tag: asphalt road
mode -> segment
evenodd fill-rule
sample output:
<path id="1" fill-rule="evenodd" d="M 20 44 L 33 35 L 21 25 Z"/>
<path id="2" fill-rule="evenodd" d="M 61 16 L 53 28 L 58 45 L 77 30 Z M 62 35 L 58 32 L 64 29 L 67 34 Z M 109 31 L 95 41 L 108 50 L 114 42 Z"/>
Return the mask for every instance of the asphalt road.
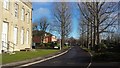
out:
<path id="1" fill-rule="evenodd" d="M 26 67 L 28 68 L 32 68 L 36 67 L 39 68 L 37 67 L 48 66 L 71 66 L 69 67 L 74 66 L 85 68 L 87 68 L 88 64 L 89 65 L 91 58 L 89 53 L 84 51 L 85 50 L 83 50 L 78 46 L 72 46 L 74 47 L 70 47 L 72 48 L 65 54 L 56 58 L 52 59 L 39 63 L 28 66 Z"/>

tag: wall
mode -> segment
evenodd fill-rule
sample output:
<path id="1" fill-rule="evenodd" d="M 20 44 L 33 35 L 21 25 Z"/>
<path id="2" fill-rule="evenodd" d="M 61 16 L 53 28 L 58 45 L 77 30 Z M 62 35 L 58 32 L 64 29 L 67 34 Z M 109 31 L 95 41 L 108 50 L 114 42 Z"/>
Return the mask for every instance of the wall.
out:
<path id="1" fill-rule="evenodd" d="M 10 2 L 10 9 L 8 10 L 4 9 L 3 6 L 3 2 L 2 1 L 4 0 L 0 1 L 0 15 L 1 13 L 0 18 L 0 42 L 2 42 L 1 40 L 2 32 L 2 25 L 3 21 L 7 22 L 8 24 L 8 28 L 9 26 L 8 31 L 8 41 L 13 42 L 10 44 L 12 46 L 14 45 L 12 43 L 14 43 L 14 28 L 17 27 L 18 29 L 17 44 L 15 46 L 15 51 L 20 51 L 22 49 L 27 48 L 31 48 L 32 43 L 31 45 L 32 39 L 32 31 L 31 33 L 32 29 L 32 26 L 31 28 L 32 24 L 32 5 L 28 3 L 29 5 L 29 6 L 24 3 L 20 1 L 19 3 L 18 1 L 19 8 L 19 12 L 18 10 L 19 14 L 17 19 L 15 16 L 15 10 L 14 12 L 15 9 L 14 4 L 15 4 L 14 0 L 9 0 L 13 2 Z M 23 6 L 25 9 L 25 21 L 21 21 L 21 10 Z M 21 29 L 24 29 L 24 44 L 21 44 Z M 29 23 L 27 23 L 27 13 L 28 9 L 30 13 Z M 28 35 L 29 33 L 28 45 L 26 40 L 27 36 L 26 38 L 27 31 L 29 31 Z M 3 45 L 0 43 L 0 49 L 2 49 L 1 47 Z M 0 51 L 1 53 L 1 50 Z"/>

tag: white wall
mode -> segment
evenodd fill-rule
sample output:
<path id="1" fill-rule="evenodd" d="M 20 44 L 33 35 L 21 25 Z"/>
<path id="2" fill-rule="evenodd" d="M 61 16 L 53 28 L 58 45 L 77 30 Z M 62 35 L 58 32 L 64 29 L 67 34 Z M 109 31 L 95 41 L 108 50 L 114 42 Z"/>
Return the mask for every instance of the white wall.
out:
<path id="1" fill-rule="evenodd" d="M 57 41 L 56 37 L 54 36 L 52 36 L 52 42 Z"/>

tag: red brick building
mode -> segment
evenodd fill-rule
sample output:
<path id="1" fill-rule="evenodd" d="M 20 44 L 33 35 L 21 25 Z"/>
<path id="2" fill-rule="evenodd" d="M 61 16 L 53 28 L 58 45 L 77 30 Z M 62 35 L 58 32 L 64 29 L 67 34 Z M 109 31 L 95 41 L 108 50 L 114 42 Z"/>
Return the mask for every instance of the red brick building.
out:
<path id="1" fill-rule="evenodd" d="M 51 34 L 46 32 L 40 31 L 33 31 L 33 34 L 32 41 L 34 45 L 40 45 L 41 41 L 42 43 L 42 37 L 44 33 L 45 35 L 44 36 L 43 43 L 48 43 L 57 41 L 57 40 L 56 36 L 54 36 Z"/>
<path id="2" fill-rule="evenodd" d="M 55 42 L 57 41 L 57 40 L 56 36 L 45 36 L 43 43 Z"/>

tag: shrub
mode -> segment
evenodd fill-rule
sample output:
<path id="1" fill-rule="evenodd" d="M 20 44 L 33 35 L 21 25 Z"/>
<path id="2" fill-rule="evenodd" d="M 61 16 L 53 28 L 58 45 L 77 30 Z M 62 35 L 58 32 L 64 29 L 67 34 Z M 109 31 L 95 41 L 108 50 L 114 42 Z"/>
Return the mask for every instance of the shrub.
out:
<path id="1" fill-rule="evenodd" d="M 103 53 L 94 53 L 93 57 L 93 61 L 120 61 L 120 54 L 118 53 L 110 52 L 107 52 Z"/>
<path id="2" fill-rule="evenodd" d="M 106 44 L 102 43 L 99 43 L 101 44 L 95 45 L 92 49 L 93 51 L 98 52 L 105 52 L 107 48 Z"/>

